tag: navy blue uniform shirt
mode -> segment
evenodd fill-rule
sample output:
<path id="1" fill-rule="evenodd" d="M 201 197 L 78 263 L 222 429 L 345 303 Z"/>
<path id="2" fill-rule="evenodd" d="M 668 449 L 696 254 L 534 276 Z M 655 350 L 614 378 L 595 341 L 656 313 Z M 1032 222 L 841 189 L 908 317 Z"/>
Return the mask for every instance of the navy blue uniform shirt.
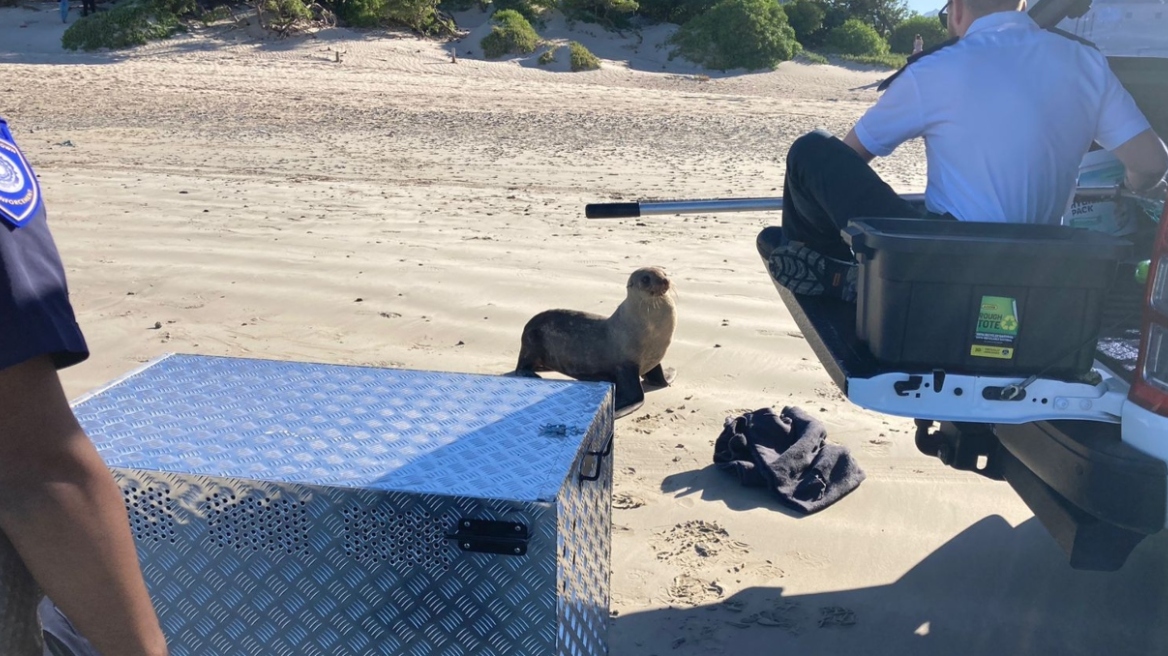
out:
<path id="1" fill-rule="evenodd" d="M 0 370 L 42 355 L 50 355 L 58 369 L 68 367 L 87 359 L 89 352 L 69 299 L 65 273 L 54 241 L 50 233 L 43 198 L 32 168 L 16 145 L 4 121 L 0 118 Z"/>

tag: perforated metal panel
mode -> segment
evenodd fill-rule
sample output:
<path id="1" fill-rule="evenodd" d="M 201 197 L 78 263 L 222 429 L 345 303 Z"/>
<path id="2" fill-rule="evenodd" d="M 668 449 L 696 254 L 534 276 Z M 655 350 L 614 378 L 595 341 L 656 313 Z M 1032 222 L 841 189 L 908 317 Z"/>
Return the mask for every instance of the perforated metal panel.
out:
<path id="1" fill-rule="evenodd" d="M 598 456 L 612 436 L 612 399 L 608 385 L 197 356 L 169 356 L 76 403 L 73 409 L 121 485 L 147 583 L 176 656 L 223 654 L 579 655 L 607 654 L 612 457 Z M 452 536 L 463 519 L 508 520 L 528 527 L 525 555 L 466 552 Z"/>

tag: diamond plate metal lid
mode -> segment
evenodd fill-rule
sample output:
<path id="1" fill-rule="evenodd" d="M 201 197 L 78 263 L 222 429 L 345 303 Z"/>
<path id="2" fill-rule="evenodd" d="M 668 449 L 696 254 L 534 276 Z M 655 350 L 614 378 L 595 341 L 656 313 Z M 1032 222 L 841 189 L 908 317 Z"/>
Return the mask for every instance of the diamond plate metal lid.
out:
<path id="1" fill-rule="evenodd" d="M 75 402 L 73 410 L 108 466 L 291 483 L 531 501 L 554 499 L 581 449 L 603 446 L 584 443 L 594 422 L 611 431 L 611 388 L 607 384 L 180 354 L 166 356 Z"/>

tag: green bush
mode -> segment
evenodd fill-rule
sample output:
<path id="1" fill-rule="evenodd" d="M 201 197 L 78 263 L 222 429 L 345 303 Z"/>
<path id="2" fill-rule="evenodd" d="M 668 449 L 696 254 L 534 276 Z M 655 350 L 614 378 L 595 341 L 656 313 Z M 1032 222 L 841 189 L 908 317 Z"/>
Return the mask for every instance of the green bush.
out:
<path id="1" fill-rule="evenodd" d="M 718 0 L 638 0 L 638 14 L 655 21 L 671 23 L 682 25 L 703 13 L 712 7 Z"/>
<path id="2" fill-rule="evenodd" d="M 628 26 L 630 17 L 640 8 L 637 0 L 560 0 L 559 8 L 565 16 L 572 20 L 598 23 L 610 28 L 620 28 Z"/>
<path id="3" fill-rule="evenodd" d="M 827 37 L 827 46 L 832 50 L 840 54 L 858 56 L 885 55 L 889 53 L 888 43 L 878 34 L 874 28 L 856 19 L 849 19 L 842 25 L 832 30 Z"/>
<path id="4" fill-rule="evenodd" d="M 897 25 L 892 31 L 889 38 L 890 52 L 908 55 L 912 53 L 914 39 L 916 34 L 920 34 L 924 43 L 924 47 L 928 48 L 943 42 L 949 38 L 948 32 L 935 17 L 914 16 Z"/>
<path id="5" fill-rule="evenodd" d="M 541 54 L 538 60 L 538 65 L 549 65 L 555 62 L 555 48 L 550 48 Z"/>
<path id="6" fill-rule="evenodd" d="M 805 48 L 819 51 L 826 49 L 827 38 L 831 31 L 853 17 L 849 8 L 840 4 L 840 0 L 803 0 L 799 3 L 813 6 L 812 10 L 801 7 L 798 11 L 812 14 L 812 17 L 816 16 L 822 11 L 823 17 L 818 28 L 802 35 L 796 34 L 801 45 Z M 789 15 L 789 21 L 795 28 L 795 18 Z M 808 27 L 804 25 L 800 27 Z"/>
<path id="7" fill-rule="evenodd" d="M 389 0 L 384 3 L 383 16 L 385 21 L 392 25 L 403 26 L 419 33 L 428 34 L 444 31 L 450 32 L 454 26 L 446 23 L 437 10 L 437 0 Z"/>
<path id="8" fill-rule="evenodd" d="M 193 3 L 146 0 L 122 0 L 106 11 L 79 18 L 62 34 L 62 47 L 69 50 L 121 49 L 144 45 L 151 40 L 164 39 L 184 31 L 184 27 L 179 20 L 180 16 L 193 10 Z"/>
<path id="9" fill-rule="evenodd" d="M 780 62 L 790 60 L 800 52 L 801 48 L 782 8 L 776 0 L 722 0 L 708 11 L 684 25 L 671 39 L 681 55 L 708 68 L 723 70 L 738 68 L 751 70 L 772 68 Z"/>
<path id="10" fill-rule="evenodd" d="M 910 16 L 907 2 L 903 0 L 823 0 L 846 11 L 845 19 L 856 19 L 871 26 L 882 36 L 890 34 L 893 29 Z M 844 21 L 840 22 L 830 26 L 835 27 Z"/>
<path id="11" fill-rule="evenodd" d="M 794 0 L 783 6 L 788 21 L 795 33 L 797 40 L 802 44 L 808 43 L 816 33 L 822 29 L 826 14 L 825 7 L 815 0 Z"/>
<path id="12" fill-rule="evenodd" d="M 335 0 L 332 4 L 332 8 L 340 21 L 349 26 L 358 27 L 375 27 L 381 24 L 384 14 L 386 0 Z"/>
<path id="13" fill-rule="evenodd" d="M 812 64 L 828 64 L 830 63 L 828 59 L 822 55 L 811 51 L 804 50 L 798 58 Z"/>
<path id="14" fill-rule="evenodd" d="M 533 24 L 542 23 L 544 14 L 548 11 L 555 8 L 555 0 L 491 0 L 497 12 L 510 9 L 516 11 Z"/>
<path id="15" fill-rule="evenodd" d="M 891 69 L 898 69 L 906 64 L 907 57 L 904 55 L 892 53 L 881 55 L 842 55 L 840 59 L 865 65 Z"/>
<path id="16" fill-rule="evenodd" d="M 261 11 L 260 22 L 264 27 L 280 32 L 285 32 L 299 22 L 310 18 L 311 14 L 303 0 L 262 0 L 258 5 Z"/>
<path id="17" fill-rule="evenodd" d="M 215 8 L 203 11 L 198 18 L 205 26 L 216 22 L 233 18 L 232 10 L 226 5 L 220 5 Z"/>
<path id="18" fill-rule="evenodd" d="M 377 27 L 385 25 L 401 26 L 423 34 L 432 34 L 440 32 L 451 32 L 454 26 L 439 13 L 439 0 L 333 0 L 321 2 L 334 12 L 343 25 L 355 27 Z"/>
<path id="19" fill-rule="evenodd" d="M 584 46 L 576 41 L 569 42 L 570 58 L 570 67 L 573 72 L 592 70 L 597 70 L 601 67 L 599 59 Z"/>
<path id="20" fill-rule="evenodd" d="M 480 44 L 486 57 L 491 59 L 496 58 L 509 54 L 529 54 L 535 51 L 540 42 L 539 37 L 527 19 L 514 10 L 497 11 L 491 19 L 496 25 L 492 27 L 492 32 L 482 39 Z"/>

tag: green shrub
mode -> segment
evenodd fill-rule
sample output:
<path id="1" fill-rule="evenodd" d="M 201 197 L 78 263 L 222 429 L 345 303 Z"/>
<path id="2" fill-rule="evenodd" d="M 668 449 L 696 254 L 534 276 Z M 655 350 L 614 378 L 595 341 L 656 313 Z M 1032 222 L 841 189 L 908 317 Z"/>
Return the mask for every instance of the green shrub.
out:
<path id="1" fill-rule="evenodd" d="M 890 52 L 908 55 L 912 53 L 914 39 L 916 34 L 920 34 L 924 43 L 924 47 L 928 48 L 943 42 L 949 38 L 948 32 L 935 17 L 914 16 L 897 25 L 892 31 L 889 38 Z"/>
<path id="2" fill-rule="evenodd" d="M 873 66 L 881 68 L 894 69 L 898 69 L 906 64 L 907 57 L 904 55 L 892 53 L 881 55 L 842 55 L 840 59 L 865 65 Z"/>
<path id="3" fill-rule="evenodd" d="M 476 6 L 482 6 L 481 0 L 442 0 L 439 4 L 439 9 L 450 12 L 459 11 L 466 11 L 471 9 Z"/>
<path id="4" fill-rule="evenodd" d="M 333 9 L 340 21 L 349 26 L 358 27 L 376 27 L 383 21 L 386 0 L 335 0 L 332 4 Z"/>
<path id="5" fill-rule="evenodd" d="M 811 51 L 804 50 L 799 56 L 798 58 L 812 64 L 823 64 L 825 65 L 830 63 L 828 59 L 822 55 Z"/>
<path id="6" fill-rule="evenodd" d="M 599 59 L 584 46 L 576 41 L 569 42 L 570 60 L 570 67 L 573 72 L 592 70 L 597 70 L 601 67 Z"/>
<path id="7" fill-rule="evenodd" d="M 799 0 L 800 7 L 795 13 L 801 12 L 809 14 L 811 18 L 815 18 L 822 12 L 823 16 L 817 29 L 809 30 L 807 28 L 814 25 L 814 21 L 800 25 L 796 25 L 796 17 L 789 14 L 789 21 L 797 31 L 797 38 L 804 48 L 820 51 L 826 49 L 826 41 L 831 31 L 853 17 L 848 7 L 841 4 L 841 0 Z M 798 33 L 799 28 L 805 29 L 803 34 Z M 800 16 L 799 20 L 806 20 L 805 16 Z M 810 10 L 803 5 L 811 5 Z"/>
<path id="8" fill-rule="evenodd" d="M 516 11 L 533 24 L 542 23 L 544 14 L 548 11 L 555 8 L 555 4 L 554 0 L 491 0 L 497 12 L 509 9 Z"/>
<path id="9" fill-rule="evenodd" d="M 538 65 L 549 65 L 555 62 L 555 48 L 550 48 L 541 54 L 538 60 Z"/>
<path id="10" fill-rule="evenodd" d="M 333 0 L 323 4 L 334 12 L 343 25 L 355 27 L 376 27 L 387 25 L 404 27 L 423 34 L 432 34 L 442 32 L 452 33 L 454 25 L 439 13 L 439 0 Z"/>
<path id="11" fill-rule="evenodd" d="M 639 8 L 638 0 L 560 0 L 559 8 L 565 16 L 572 20 L 598 23 L 610 28 L 619 28 L 627 26 L 630 18 Z"/>
<path id="12" fill-rule="evenodd" d="M 703 13 L 712 7 L 718 0 L 638 0 L 638 14 L 655 21 L 671 23 L 682 25 Z"/>
<path id="13" fill-rule="evenodd" d="M 234 17 L 230 8 L 226 5 L 220 5 L 215 8 L 203 11 L 198 19 L 206 25 L 220 21 L 230 19 Z"/>
<path id="14" fill-rule="evenodd" d="M 307 20 L 312 16 L 303 0 L 263 0 L 257 4 L 261 11 L 260 20 L 262 26 L 278 32 L 286 32 L 299 22 Z"/>
<path id="15" fill-rule="evenodd" d="M 849 19 L 845 23 L 831 31 L 827 39 L 827 46 L 835 52 L 845 55 L 861 56 L 886 55 L 889 51 L 888 43 L 878 34 L 874 28 L 856 19 Z"/>
<path id="16" fill-rule="evenodd" d="M 146 0 L 122 0 L 106 11 L 79 18 L 62 34 L 62 47 L 69 50 L 121 49 L 144 45 L 149 41 L 167 38 L 186 30 L 179 20 L 180 16 L 194 9 L 193 3 Z"/>
<path id="17" fill-rule="evenodd" d="M 491 59 L 496 58 L 509 54 L 529 54 L 535 51 L 540 42 L 539 37 L 527 19 L 514 10 L 497 11 L 491 19 L 496 25 L 492 27 L 492 32 L 482 39 L 480 44 L 486 57 Z"/>
<path id="18" fill-rule="evenodd" d="M 802 50 L 782 8 L 776 0 L 722 0 L 707 12 L 687 23 L 671 38 L 679 54 L 706 67 L 721 70 L 740 68 L 751 70 L 772 68 L 780 62 L 792 59 Z"/>
<path id="19" fill-rule="evenodd" d="M 826 11 L 822 4 L 814 0 L 794 0 L 783 6 L 788 21 L 795 33 L 797 40 L 802 44 L 808 43 L 816 33 L 822 29 Z"/>
<path id="20" fill-rule="evenodd" d="M 437 10 L 438 0 L 389 0 L 384 2 L 383 16 L 385 21 L 392 25 L 402 26 L 423 34 L 432 34 L 444 31 L 448 33 L 452 32 L 454 26 L 439 15 Z"/>

